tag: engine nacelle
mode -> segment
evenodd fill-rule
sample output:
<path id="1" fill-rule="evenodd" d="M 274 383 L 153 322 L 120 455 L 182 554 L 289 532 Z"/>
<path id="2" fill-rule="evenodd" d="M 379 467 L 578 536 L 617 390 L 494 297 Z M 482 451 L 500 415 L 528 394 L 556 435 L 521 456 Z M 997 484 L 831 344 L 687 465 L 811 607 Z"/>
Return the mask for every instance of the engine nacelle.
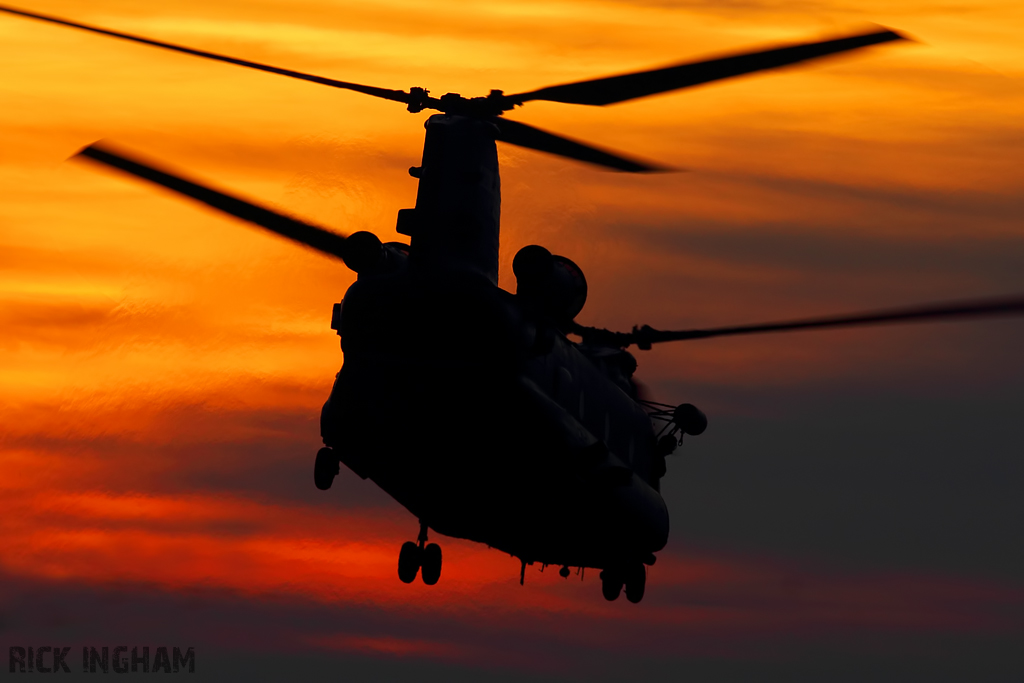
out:
<path id="1" fill-rule="evenodd" d="M 581 269 L 567 257 L 552 254 L 546 249 L 536 244 L 521 248 L 513 260 L 513 270 L 517 280 L 517 297 L 521 297 L 536 312 L 560 325 L 569 323 L 580 313 L 585 304 L 587 296 L 587 282 Z"/>
<path id="2" fill-rule="evenodd" d="M 346 238 L 344 260 L 346 264 L 360 276 L 377 275 L 395 272 L 404 267 L 409 251 L 409 246 L 398 242 L 381 243 L 380 239 L 374 234 L 364 231 L 359 231 Z"/>

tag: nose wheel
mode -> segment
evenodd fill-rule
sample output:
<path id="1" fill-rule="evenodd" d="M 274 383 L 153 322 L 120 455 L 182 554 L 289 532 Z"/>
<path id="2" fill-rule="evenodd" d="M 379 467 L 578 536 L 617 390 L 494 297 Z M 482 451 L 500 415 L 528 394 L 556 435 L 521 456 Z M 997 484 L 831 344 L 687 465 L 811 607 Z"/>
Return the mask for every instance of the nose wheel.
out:
<path id="1" fill-rule="evenodd" d="M 426 524 L 421 523 L 421 531 L 417 542 L 410 541 L 403 544 L 399 555 L 398 568 L 398 574 L 401 581 L 408 584 L 414 581 L 418 572 L 426 585 L 435 585 L 440 577 L 442 565 L 442 552 L 440 546 L 434 543 L 427 544 L 427 529 Z"/>

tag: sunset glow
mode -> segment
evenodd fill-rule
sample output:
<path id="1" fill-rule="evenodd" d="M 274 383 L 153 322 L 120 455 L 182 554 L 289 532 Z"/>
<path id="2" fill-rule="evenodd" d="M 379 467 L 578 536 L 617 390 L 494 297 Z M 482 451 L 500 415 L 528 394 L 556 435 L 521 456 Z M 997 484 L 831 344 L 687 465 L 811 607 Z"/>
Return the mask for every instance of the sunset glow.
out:
<path id="1" fill-rule="evenodd" d="M 394 241 L 396 211 L 414 204 L 424 118 L 399 104 L 0 14 L 0 410 L 0 571 L 12 584 L 87 600 L 111 595 L 102 637 L 123 640 L 142 627 L 115 598 L 205 602 L 207 618 L 159 625 L 206 647 L 279 654 L 316 653 L 539 673 L 615 676 L 619 664 L 659 662 L 667 679 L 694 661 L 794 662 L 825 652 L 919 661 L 964 641 L 993 647 L 1024 636 L 1020 537 L 985 536 L 986 519 L 1014 520 L 1018 504 L 978 483 L 1021 488 L 1019 464 L 987 464 L 986 454 L 1020 453 L 1024 327 L 1020 320 L 692 342 L 639 353 L 639 377 L 658 401 L 699 403 L 712 419 L 707 438 L 689 439 L 665 479 L 674 537 L 652 570 L 642 606 L 602 601 L 596 572 L 560 579 L 556 567 L 530 567 L 520 588 L 518 560 L 484 546 L 443 538 L 444 574 L 438 586 L 399 583 L 395 570 L 400 544 L 416 537 L 416 519 L 370 483 L 346 471 L 328 494 L 315 490 L 310 475 L 319 440 L 319 412 L 343 359 L 329 316 L 355 276 L 335 261 L 69 156 L 100 138 L 220 187 L 346 234 L 365 229 Z M 417 86 L 474 97 L 500 87 L 505 93 L 885 25 L 915 39 L 807 65 L 603 108 L 533 102 L 508 117 L 682 170 L 650 177 L 615 173 L 501 144 L 502 183 L 501 287 L 515 291 L 510 260 L 519 247 L 538 242 L 582 265 L 591 296 L 579 322 L 619 329 L 709 327 L 1024 291 L 1024 74 L 1024 4 L 998 0 L 942 9 L 925 2 L 691 3 L 594 0 L 427 3 L 412 0 L 259 2 L 21 0 L 26 9 L 328 77 L 392 88 Z M 738 478 L 778 452 L 812 454 L 778 468 L 795 481 L 851 444 L 869 444 L 797 498 L 750 502 L 761 483 L 720 489 L 701 477 L 715 467 Z M 58 636 L 14 614 L 2 626 L 9 642 Z M 899 505 L 922 510 L 920 528 L 875 520 Z M 923 436 L 885 431 L 887 416 L 904 410 Z M 917 466 L 946 446 L 964 449 L 964 459 Z M 858 480 L 906 483 L 898 494 L 854 487 Z M 60 638 L 80 644 L 92 628 L 73 621 Z M 813 501 L 844 511 L 819 522 Z M 920 503 L 918 488 L 932 485 L 941 495 Z"/>

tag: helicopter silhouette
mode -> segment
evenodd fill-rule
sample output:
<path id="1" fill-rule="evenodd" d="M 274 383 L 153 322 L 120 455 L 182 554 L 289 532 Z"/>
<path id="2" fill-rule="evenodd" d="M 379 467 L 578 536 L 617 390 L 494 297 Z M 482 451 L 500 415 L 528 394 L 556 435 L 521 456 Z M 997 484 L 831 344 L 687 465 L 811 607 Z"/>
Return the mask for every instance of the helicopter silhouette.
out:
<path id="1" fill-rule="evenodd" d="M 401 582 L 438 583 L 443 554 L 428 532 L 484 543 L 521 560 L 520 583 L 529 564 L 558 565 L 563 577 L 574 567 L 599 569 L 604 598 L 639 602 L 644 596 L 648 569 L 669 538 L 669 512 L 659 490 L 668 457 L 680 447 L 684 435 L 697 436 L 707 428 L 707 417 L 691 403 L 675 406 L 643 400 L 633 377 L 638 364 L 627 348 L 649 349 L 656 343 L 773 332 L 1023 313 L 1024 297 L 955 302 L 792 321 L 664 332 L 645 325 L 623 333 L 576 323 L 587 299 L 587 280 L 577 264 L 536 244 L 522 248 L 512 262 L 517 285 L 514 295 L 498 287 L 500 187 L 496 142 L 508 143 L 624 172 L 643 173 L 672 170 L 504 118 L 505 113 L 533 100 L 603 106 L 906 39 L 894 30 L 880 29 L 837 38 L 778 47 L 506 95 L 500 90 L 469 98 L 451 92 L 436 98 L 426 89 L 392 90 L 315 76 L 0 5 L 3 12 L 404 103 L 409 112 L 438 111 L 427 119 L 422 162 L 408 171 L 419 181 L 415 207 L 399 211 L 396 230 L 410 241 L 383 243 L 369 231 L 342 235 L 191 180 L 104 143 L 88 145 L 75 156 L 145 180 L 341 260 L 358 278 L 334 309 L 330 326 L 340 335 L 344 361 L 321 413 L 322 447 L 314 459 L 314 485 L 327 491 L 343 465 L 379 486 L 419 519 L 419 535 L 401 546 L 397 565 Z"/>

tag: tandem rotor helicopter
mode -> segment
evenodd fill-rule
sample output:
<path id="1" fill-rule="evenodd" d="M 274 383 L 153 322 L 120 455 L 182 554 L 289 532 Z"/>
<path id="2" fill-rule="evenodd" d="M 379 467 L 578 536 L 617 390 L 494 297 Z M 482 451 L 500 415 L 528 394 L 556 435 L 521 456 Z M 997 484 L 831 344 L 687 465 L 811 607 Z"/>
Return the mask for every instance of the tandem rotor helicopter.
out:
<path id="1" fill-rule="evenodd" d="M 420 521 L 419 537 L 402 545 L 397 563 L 400 581 L 435 584 L 441 575 L 442 553 L 427 531 L 478 542 L 508 553 L 526 564 L 558 565 L 567 577 L 571 567 L 599 569 L 605 599 L 642 600 L 648 569 L 668 540 L 669 515 L 659 487 L 667 457 L 682 444 L 683 435 L 700 435 L 708 425 L 705 415 L 691 404 L 673 406 L 642 400 L 632 377 L 638 364 L 627 348 L 650 349 L 654 343 L 779 331 L 1024 313 L 1024 297 L 950 303 L 786 322 L 664 332 L 645 325 L 624 333 L 583 326 L 575 321 L 587 298 L 587 281 L 578 265 L 537 245 L 523 247 L 514 258 L 515 295 L 497 287 L 500 195 L 496 140 L 626 172 L 670 170 L 503 118 L 513 108 L 535 100 L 594 106 L 607 105 L 904 39 L 899 33 L 885 29 L 505 95 L 500 89 L 472 99 L 451 92 L 436 98 L 421 86 L 399 91 L 335 80 L 243 60 L 0 5 L 0 11 L 399 102 L 412 114 L 430 109 L 421 164 L 408 170 L 419 181 L 415 208 L 399 210 L 397 229 L 410 243 L 382 242 L 370 232 L 359 232 L 346 237 L 186 179 L 97 142 L 76 155 L 151 182 L 337 258 L 358 275 L 334 310 L 330 326 L 340 335 L 345 359 L 320 416 L 324 447 L 316 454 L 313 479 L 318 489 L 329 489 L 342 464 L 381 487 Z"/>

